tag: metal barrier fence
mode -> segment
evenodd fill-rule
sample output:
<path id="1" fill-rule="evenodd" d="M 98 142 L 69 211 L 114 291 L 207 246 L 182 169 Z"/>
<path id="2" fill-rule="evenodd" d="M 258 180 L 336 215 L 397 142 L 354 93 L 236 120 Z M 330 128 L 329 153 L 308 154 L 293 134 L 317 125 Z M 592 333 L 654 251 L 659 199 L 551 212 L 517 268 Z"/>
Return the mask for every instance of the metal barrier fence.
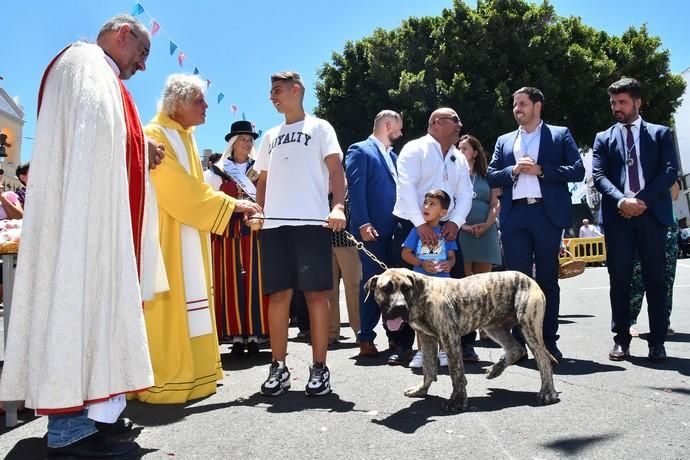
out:
<path id="1" fill-rule="evenodd" d="M 564 243 L 570 254 L 559 254 L 559 264 L 575 259 L 589 263 L 596 262 L 606 262 L 606 249 L 603 236 L 601 237 L 564 239 Z"/>

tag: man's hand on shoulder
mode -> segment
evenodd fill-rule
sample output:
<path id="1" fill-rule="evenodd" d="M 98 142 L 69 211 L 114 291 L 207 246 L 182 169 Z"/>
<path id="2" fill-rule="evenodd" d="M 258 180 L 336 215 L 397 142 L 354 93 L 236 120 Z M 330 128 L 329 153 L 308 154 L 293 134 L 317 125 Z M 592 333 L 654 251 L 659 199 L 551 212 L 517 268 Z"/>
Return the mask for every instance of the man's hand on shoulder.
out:
<path id="1" fill-rule="evenodd" d="M 427 222 L 416 227 L 417 232 L 420 239 L 424 245 L 436 246 L 438 242 L 438 235 L 434 230 Z"/>
<path id="2" fill-rule="evenodd" d="M 442 227 L 441 234 L 446 241 L 455 241 L 457 237 L 458 229 L 457 223 L 450 221 L 444 223 Z"/>

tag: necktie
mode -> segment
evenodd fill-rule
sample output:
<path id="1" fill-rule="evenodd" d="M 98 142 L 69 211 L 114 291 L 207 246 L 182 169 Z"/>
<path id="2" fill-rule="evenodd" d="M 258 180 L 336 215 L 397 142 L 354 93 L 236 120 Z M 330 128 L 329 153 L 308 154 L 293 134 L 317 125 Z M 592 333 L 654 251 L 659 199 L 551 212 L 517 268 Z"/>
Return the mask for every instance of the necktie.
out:
<path id="1" fill-rule="evenodd" d="M 640 190 L 640 185 L 638 173 L 637 162 L 638 161 L 633 134 L 631 128 L 632 124 L 625 125 L 627 132 L 627 136 L 626 143 L 628 155 L 626 160 L 627 162 L 629 186 L 630 190 L 635 193 Z"/>

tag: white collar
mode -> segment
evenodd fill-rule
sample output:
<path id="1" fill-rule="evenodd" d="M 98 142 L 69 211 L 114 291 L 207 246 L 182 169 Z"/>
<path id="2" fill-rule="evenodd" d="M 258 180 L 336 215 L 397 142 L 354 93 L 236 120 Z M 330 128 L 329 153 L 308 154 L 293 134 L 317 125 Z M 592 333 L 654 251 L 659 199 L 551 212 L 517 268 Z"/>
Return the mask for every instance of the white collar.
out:
<path id="1" fill-rule="evenodd" d="M 115 62 L 107 53 L 103 52 L 107 63 L 108 63 L 115 73 L 118 78 L 120 77 L 120 70 L 118 66 Z"/>
<path id="2" fill-rule="evenodd" d="M 543 124 L 543 120 L 541 120 L 539 124 L 533 132 L 528 132 L 521 126 L 519 126 L 518 131 L 519 135 L 524 136 L 522 135 L 527 136 L 534 135 L 541 132 L 541 131 Z"/>
<path id="3" fill-rule="evenodd" d="M 382 153 L 390 153 L 393 148 L 392 146 L 385 147 L 383 143 L 376 137 L 374 135 L 370 135 L 368 138 L 374 142 Z"/>
<path id="4" fill-rule="evenodd" d="M 636 128 L 639 131 L 641 127 L 642 118 L 639 115 L 636 120 L 631 123 L 624 123 L 618 122 L 617 125 L 622 131 L 625 131 L 627 125 L 629 124 Z"/>

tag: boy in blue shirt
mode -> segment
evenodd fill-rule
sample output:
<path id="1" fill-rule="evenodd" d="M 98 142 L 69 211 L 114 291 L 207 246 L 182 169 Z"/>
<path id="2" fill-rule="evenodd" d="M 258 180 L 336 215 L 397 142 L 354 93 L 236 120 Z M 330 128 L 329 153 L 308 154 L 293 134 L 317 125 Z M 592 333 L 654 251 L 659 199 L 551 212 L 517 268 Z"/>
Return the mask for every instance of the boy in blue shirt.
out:
<path id="1" fill-rule="evenodd" d="M 423 215 L 425 222 L 429 224 L 439 236 L 437 246 L 431 247 L 423 244 L 415 228 L 411 230 L 403 245 L 402 254 L 403 260 L 413 266 L 413 271 L 430 276 L 450 278 L 450 272 L 456 261 L 455 254 L 458 248 L 456 241 L 445 241 L 441 235 L 440 220 L 447 215 L 450 204 L 450 196 L 444 191 L 439 189 L 426 192 L 423 207 Z M 421 368 L 423 364 L 423 354 L 419 349 L 408 366 L 412 368 Z M 446 353 L 441 350 L 438 355 L 440 366 L 444 367 L 448 365 Z"/>

